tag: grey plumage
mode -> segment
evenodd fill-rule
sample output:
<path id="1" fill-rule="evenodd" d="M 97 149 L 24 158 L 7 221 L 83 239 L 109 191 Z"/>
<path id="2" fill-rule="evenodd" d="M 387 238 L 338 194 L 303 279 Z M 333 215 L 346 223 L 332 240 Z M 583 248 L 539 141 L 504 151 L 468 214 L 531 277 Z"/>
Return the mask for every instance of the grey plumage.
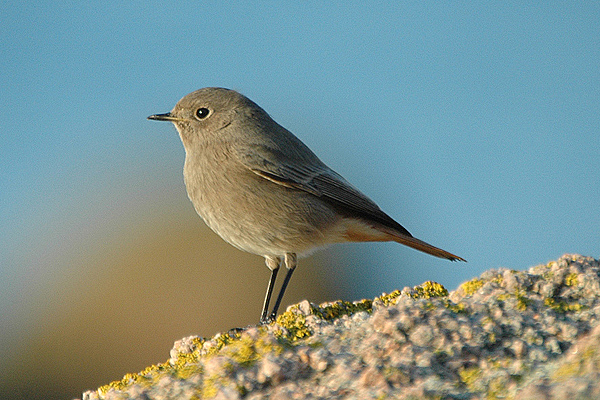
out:
<path id="1" fill-rule="evenodd" d="M 309 148 L 290 132 L 278 124 L 261 108 L 246 97 L 234 91 L 222 88 L 204 88 L 189 94 L 180 100 L 170 113 L 153 115 L 149 119 L 171 121 L 176 126 L 186 151 L 184 177 L 188 194 L 196 210 L 210 228 L 235 247 L 264 257 L 272 273 L 261 317 L 262 323 L 274 318 L 296 263 L 296 255 L 306 255 L 319 248 L 336 243 L 358 241 L 395 241 L 435 256 L 455 261 L 464 259 L 413 237 L 407 230 L 385 213 L 370 199 L 322 162 Z M 273 284 L 282 260 L 289 270 L 272 312 L 267 312 Z"/>

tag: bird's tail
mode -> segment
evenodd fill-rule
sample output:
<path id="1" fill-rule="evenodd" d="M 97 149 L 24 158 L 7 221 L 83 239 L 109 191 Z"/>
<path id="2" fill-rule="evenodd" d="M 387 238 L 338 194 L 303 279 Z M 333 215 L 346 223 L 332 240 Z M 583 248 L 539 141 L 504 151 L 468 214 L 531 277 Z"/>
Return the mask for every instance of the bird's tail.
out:
<path id="1" fill-rule="evenodd" d="M 412 236 L 408 231 L 398 224 L 394 223 L 400 228 L 370 223 L 360 219 L 349 218 L 342 221 L 343 225 L 341 230 L 343 233 L 341 242 L 347 241 L 352 242 L 370 242 L 393 241 L 410 247 L 428 254 L 453 261 L 460 261 L 467 262 L 463 258 L 436 247 Z"/>
<path id="2" fill-rule="evenodd" d="M 441 258 L 447 259 L 453 261 L 461 261 L 466 262 L 466 260 L 461 257 L 455 255 L 442 249 L 438 248 L 423 241 L 414 237 L 388 232 L 392 240 L 396 242 L 410 247 L 428 254 Z"/>

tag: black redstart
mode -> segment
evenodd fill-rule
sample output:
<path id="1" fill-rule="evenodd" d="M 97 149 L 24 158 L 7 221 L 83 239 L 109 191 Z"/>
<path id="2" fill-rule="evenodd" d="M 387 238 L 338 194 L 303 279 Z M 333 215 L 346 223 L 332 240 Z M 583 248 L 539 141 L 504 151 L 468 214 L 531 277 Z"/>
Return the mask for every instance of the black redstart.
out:
<path id="1" fill-rule="evenodd" d="M 178 131 L 186 152 L 184 178 L 188 194 L 197 212 L 211 229 L 232 245 L 244 251 L 263 256 L 271 273 L 260 319 L 263 324 L 274 319 L 297 262 L 297 258 L 334 243 L 380 241 L 394 241 L 434 256 L 454 261 L 464 259 L 413 237 L 406 229 L 381 210 L 375 203 L 325 164 L 302 142 L 290 132 L 275 122 L 263 109 L 246 97 L 235 91 L 222 88 L 204 88 L 191 93 L 181 99 L 170 113 L 151 115 L 148 119 L 173 122 Z M 276 277 L 282 261 L 288 270 L 271 314 L 268 309 Z"/>

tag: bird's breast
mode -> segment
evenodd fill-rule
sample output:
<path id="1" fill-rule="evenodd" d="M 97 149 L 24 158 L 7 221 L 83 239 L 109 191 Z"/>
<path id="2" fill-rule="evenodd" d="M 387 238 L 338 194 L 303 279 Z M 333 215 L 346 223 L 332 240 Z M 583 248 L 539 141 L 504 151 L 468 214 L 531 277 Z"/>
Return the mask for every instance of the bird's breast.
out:
<path id="1" fill-rule="evenodd" d="M 334 242 L 328 233 L 340 218 L 331 207 L 316 196 L 300 190 L 283 186 L 268 180 L 256 174 L 231 157 L 208 155 L 202 158 L 186 159 L 184 170 L 184 177 L 188 194 L 197 212 L 204 220 L 208 226 L 225 240 L 236 247 L 254 254 L 280 256 L 290 252 L 300 254 L 305 254 Z"/>

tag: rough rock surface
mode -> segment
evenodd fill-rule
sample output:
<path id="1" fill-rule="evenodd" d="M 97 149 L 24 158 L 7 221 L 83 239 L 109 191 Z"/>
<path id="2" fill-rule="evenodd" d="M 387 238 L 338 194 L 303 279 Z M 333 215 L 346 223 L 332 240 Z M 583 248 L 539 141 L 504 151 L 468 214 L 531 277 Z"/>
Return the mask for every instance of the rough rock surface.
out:
<path id="1" fill-rule="evenodd" d="M 315 305 L 305 301 L 290 307 L 273 324 L 224 333 L 211 338 L 188 337 L 176 342 L 168 361 L 148 368 L 137 374 L 128 374 L 121 380 L 83 394 L 83 399 L 195 399 L 204 398 L 227 399 L 453 399 L 600 399 L 600 262 L 592 258 L 566 254 L 558 260 L 523 271 L 503 269 L 490 270 L 449 293 L 440 285 L 432 282 L 355 303 L 339 302 Z"/>

